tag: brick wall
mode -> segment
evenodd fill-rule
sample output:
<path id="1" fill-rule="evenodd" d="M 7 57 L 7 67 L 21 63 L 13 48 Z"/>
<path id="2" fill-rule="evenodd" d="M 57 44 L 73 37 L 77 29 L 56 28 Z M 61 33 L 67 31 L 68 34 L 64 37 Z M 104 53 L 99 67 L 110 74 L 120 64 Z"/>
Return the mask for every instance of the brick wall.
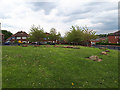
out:
<path id="1" fill-rule="evenodd" d="M 119 38 L 120 36 L 108 36 L 108 42 L 111 43 L 118 43 Z"/>

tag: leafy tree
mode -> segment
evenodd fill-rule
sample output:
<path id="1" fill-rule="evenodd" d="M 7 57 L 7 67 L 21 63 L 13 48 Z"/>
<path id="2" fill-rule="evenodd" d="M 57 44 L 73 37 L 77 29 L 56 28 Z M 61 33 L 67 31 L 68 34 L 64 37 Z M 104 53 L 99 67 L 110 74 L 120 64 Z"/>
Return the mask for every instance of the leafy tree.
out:
<path id="1" fill-rule="evenodd" d="M 44 40 L 45 36 L 44 29 L 42 28 L 39 27 L 41 26 L 35 27 L 37 26 L 33 25 L 30 30 L 29 37 L 28 39 L 33 42 L 40 42 Z"/>
<path id="2" fill-rule="evenodd" d="M 60 40 L 61 38 L 61 33 L 59 31 L 58 34 L 56 36 L 57 38 L 55 39 Z"/>
<path id="3" fill-rule="evenodd" d="M 83 30 L 78 26 L 74 27 L 73 25 L 71 29 L 70 27 L 70 31 L 66 33 L 65 38 L 65 40 L 69 43 L 81 43 L 83 40 Z"/>
<path id="4" fill-rule="evenodd" d="M 61 35 L 59 31 L 57 35 L 57 32 L 55 28 L 51 28 L 49 38 L 50 36 L 50 40 L 59 40 L 61 37 Z"/>
<path id="5" fill-rule="evenodd" d="M 1 30 L 2 32 L 3 35 L 4 33 L 4 39 L 6 40 L 7 39 L 12 35 L 14 35 L 9 31 L 5 30 Z"/>
<path id="6" fill-rule="evenodd" d="M 57 37 L 56 36 L 57 33 L 55 28 L 51 28 L 49 38 L 50 36 L 50 40 L 56 40 Z"/>
<path id="7" fill-rule="evenodd" d="M 83 26 L 83 35 L 84 41 L 83 41 L 85 45 L 88 45 L 89 44 L 91 39 L 96 39 L 98 37 L 94 34 L 97 33 L 92 30 L 89 30 L 86 25 L 84 28 Z"/>
<path id="8" fill-rule="evenodd" d="M 78 43 L 86 45 L 88 45 L 91 39 L 95 39 L 96 37 L 95 33 L 97 33 L 92 30 L 90 30 L 85 26 L 86 27 L 72 26 L 71 30 L 65 34 L 65 40 L 70 43 L 74 43 L 78 44 Z"/>

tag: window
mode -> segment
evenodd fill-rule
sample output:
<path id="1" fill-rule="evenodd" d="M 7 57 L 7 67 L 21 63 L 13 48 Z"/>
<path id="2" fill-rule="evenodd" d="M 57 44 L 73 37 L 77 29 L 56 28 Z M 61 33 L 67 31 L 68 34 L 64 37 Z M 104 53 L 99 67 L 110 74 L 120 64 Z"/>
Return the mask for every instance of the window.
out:
<path id="1" fill-rule="evenodd" d="M 15 39 L 15 37 L 12 37 L 12 39 Z"/>
<path id="2" fill-rule="evenodd" d="M 16 39 L 21 39 L 21 37 L 17 37 Z"/>
<path id="3" fill-rule="evenodd" d="M 22 37 L 22 39 L 26 39 L 26 37 Z"/>
<path id="4" fill-rule="evenodd" d="M 115 39 L 119 38 L 119 36 L 115 36 Z"/>
<path id="5" fill-rule="evenodd" d="M 46 40 L 46 38 L 43 39 Z"/>

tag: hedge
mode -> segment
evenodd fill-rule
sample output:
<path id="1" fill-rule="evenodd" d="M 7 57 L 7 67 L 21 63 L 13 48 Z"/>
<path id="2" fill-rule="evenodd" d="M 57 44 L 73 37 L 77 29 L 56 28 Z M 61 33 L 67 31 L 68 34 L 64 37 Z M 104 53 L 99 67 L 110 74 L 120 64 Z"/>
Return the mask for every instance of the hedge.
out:
<path id="1" fill-rule="evenodd" d="M 96 45 L 120 45 L 120 42 L 119 44 L 111 43 L 105 43 L 97 42 Z"/>

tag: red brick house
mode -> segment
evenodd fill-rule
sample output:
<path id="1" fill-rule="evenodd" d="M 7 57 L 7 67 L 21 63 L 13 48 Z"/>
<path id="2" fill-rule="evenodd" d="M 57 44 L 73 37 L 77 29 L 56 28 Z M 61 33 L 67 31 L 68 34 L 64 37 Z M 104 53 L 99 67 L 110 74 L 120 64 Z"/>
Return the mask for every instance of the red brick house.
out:
<path id="1" fill-rule="evenodd" d="M 9 42 L 14 43 L 15 41 L 23 43 L 28 43 L 29 41 L 27 39 L 29 35 L 25 32 L 24 31 L 20 31 L 18 32 L 15 34 L 14 34 L 5 41 Z"/>
<path id="2" fill-rule="evenodd" d="M 108 43 L 113 43 L 117 44 L 120 43 L 120 29 L 119 31 L 112 33 L 108 34 Z"/>
<path id="3" fill-rule="evenodd" d="M 0 42 L 1 40 L 3 44 L 4 41 L 4 34 L 0 33 Z"/>

